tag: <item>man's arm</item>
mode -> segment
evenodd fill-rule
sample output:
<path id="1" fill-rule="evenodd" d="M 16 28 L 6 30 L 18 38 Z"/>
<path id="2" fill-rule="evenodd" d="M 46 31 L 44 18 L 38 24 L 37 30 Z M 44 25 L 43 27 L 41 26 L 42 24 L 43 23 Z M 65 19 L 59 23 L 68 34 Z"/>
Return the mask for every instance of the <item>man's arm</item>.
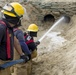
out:
<path id="1" fill-rule="evenodd" d="M 21 30 L 17 30 L 14 34 L 18 40 L 21 46 L 23 52 L 27 55 L 31 55 L 31 53 L 26 43 L 25 42 L 24 35 L 22 31 Z"/>
<path id="2" fill-rule="evenodd" d="M 20 56 L 25 54 L 23 53 L 19 42 L 17 38 L 14 36 L 14 46 L 17 51 L 20 55 Z"/>
<path id="3" fill-rule="evenodd" d="M 25 60 L 25 62 L 29 61 L 30 60 L 28 56 L 27 56 L 23 53 L 19 42 L 17 38 L 14 36 L 14 46 L 17 51 L 20 55 L 20 58 Z"/>

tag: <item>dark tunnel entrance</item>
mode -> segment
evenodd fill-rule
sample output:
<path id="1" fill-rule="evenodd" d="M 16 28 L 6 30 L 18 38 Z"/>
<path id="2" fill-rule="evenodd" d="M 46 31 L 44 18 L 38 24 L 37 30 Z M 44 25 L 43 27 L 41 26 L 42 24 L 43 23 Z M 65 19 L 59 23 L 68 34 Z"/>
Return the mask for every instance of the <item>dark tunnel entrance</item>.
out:
<path id="1" fill-rule="evenodd" d="M 45 14 L 43 21 L 46 22 L 55 22 L 55 19 L 53 15 L 49 14 L 47 14 L 46 16 Z"/>

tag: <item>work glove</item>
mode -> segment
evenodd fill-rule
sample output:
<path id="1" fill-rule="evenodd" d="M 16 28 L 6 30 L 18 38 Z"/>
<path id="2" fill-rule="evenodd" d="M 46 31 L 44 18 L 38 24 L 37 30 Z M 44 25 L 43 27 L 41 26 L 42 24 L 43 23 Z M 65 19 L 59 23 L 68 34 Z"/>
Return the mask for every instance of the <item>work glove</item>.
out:
<path id="1" fill-rule="evenodd" d="M 31 54 L 26 55 L 29 57 L 29 61 L 31 58 Z"/>
<path id="2" fill-rule="evenodd" d="M 21 55 L 20 58 L 20 59 L 24 59 L 25 61 L 26 62 L 30 60 L 30 58 L 29 57 L 25 55 Z"/>
<path id="3" fill-rule="evenodd" d="M 35 44 L 37 46 L 41 43 L 38 41 L 36 41 Z"/>

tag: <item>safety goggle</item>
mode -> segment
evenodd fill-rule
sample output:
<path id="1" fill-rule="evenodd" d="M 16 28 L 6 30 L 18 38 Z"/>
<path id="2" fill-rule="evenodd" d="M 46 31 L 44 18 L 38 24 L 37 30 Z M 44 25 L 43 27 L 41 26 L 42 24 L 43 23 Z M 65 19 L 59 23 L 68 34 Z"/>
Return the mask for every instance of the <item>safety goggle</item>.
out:
<path id="1" fill-rule="evenodd" d="M 19 18 L 23 17 L 23 15 L 19 16 L 14 10 L 14 9 L 11 5 L 7 4 L 3 7 L 3 11 L 4 9 L 5 11 L 13 13 L 15 15 L 17 15 L 15 16 Z"/>

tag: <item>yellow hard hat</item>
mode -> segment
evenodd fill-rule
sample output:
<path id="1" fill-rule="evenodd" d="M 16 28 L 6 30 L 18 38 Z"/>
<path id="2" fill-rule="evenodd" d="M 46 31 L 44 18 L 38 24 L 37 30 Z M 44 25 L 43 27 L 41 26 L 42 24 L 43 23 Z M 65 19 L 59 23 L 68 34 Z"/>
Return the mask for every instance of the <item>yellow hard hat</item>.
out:
<path id="1" fill-rule="evenodd" d="M 13 17 L 22 17 L 23 16 L 25 11 L 24 12 L 24 7 L 20 4 L 16 2 L 11 2 L 13 3 L 7 4 L 4 6 L 2 11 L 0 11 L 7 15 Z"/>
<path id="2" fill-rule="evenodd" d="M 36 32 L 38 31 L 38 26 L 35 24 L 30 24 L 27 30 L 27 31 Z"/>

